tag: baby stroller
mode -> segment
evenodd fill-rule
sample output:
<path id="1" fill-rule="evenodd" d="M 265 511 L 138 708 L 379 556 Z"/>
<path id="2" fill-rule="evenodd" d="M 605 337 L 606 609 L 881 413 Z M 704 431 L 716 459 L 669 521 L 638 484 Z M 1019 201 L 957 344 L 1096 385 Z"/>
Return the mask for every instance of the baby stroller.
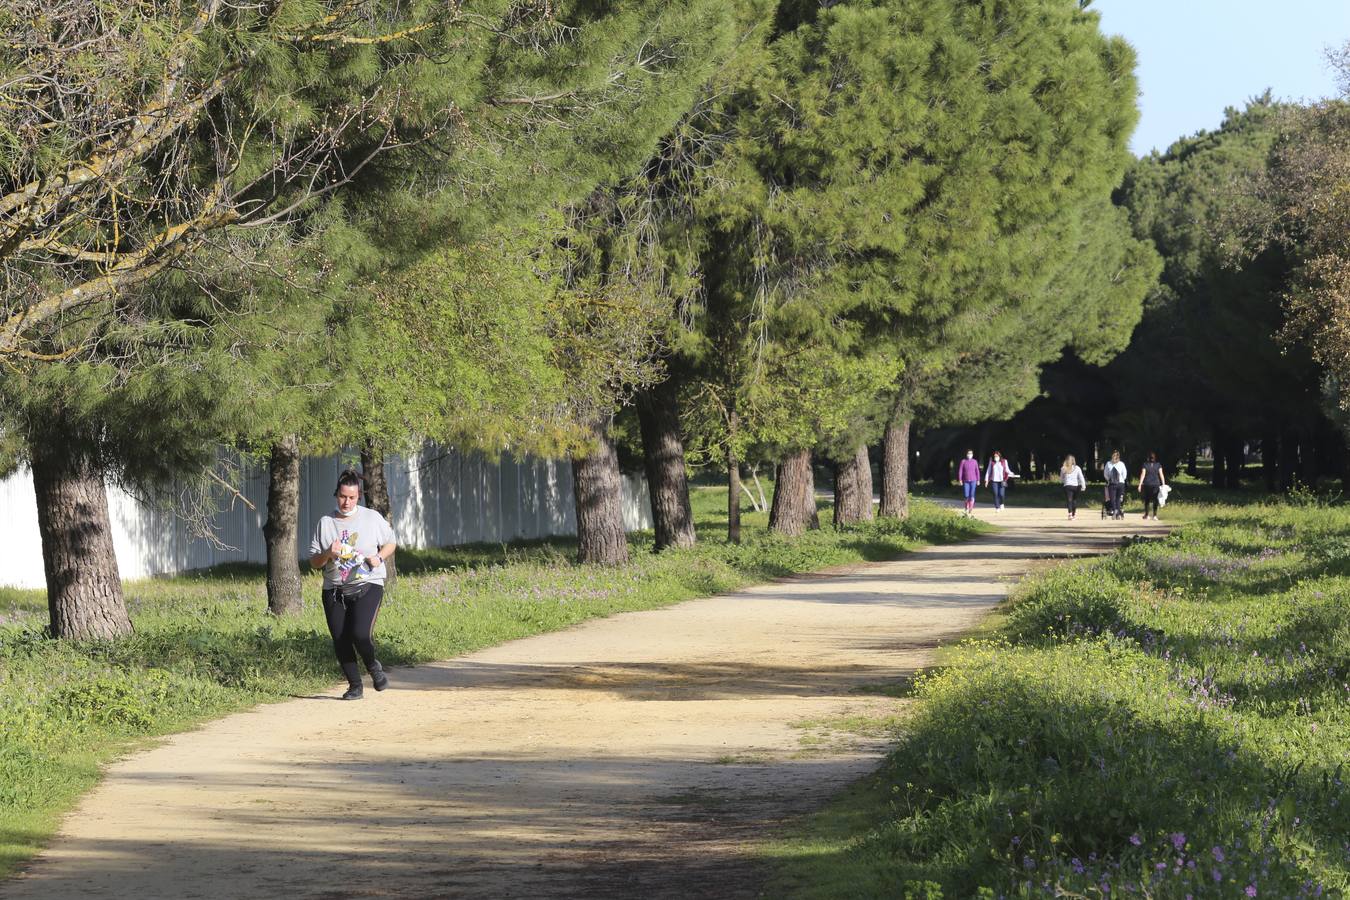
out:
<path id="1" fill-rule="evenodd" d="M 1123 509 L 1124 505 L 1124 492 L 1122 492 L 1121 508 L 1113 514 L 1111 510 L 1111 486 L 1108 482 L 1103 489 L 1103 498 L 1101 510 L 1101 518 L 1105 519 L 1109 517 L 1113 519 L 1124 520 L 1124 515 Z"/>

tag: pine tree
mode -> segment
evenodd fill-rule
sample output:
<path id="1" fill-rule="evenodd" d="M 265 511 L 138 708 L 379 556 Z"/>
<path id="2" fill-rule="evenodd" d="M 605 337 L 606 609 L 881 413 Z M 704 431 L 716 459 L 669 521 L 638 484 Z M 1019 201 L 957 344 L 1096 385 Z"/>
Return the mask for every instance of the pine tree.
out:
<path id="1" fill-rule="evenodd" d="M 1321 421 L 1319 375 L 1308 346 L 1284 344 L 1277 336 L 1284 322 L 1284 296 L 1294 282 L 1295 261 L 1283 245 L 1273 244 L 1254 256 L 1233 259 L 1229 248 L 1244 237 L 1245 223 L 1239 220 L 1266 201 L 1239 196 L 1234 186 L 1255 184 L 1268 177 L 1270 156 L 1292 111 L 1265 98 L 1252 102 L 1243 112 L 1230 108 L 1221 127 L 1177 140 L 1166 152 L 1141 159 L 1130 171 L 1121 192 L 1137 234 L 1155 244 L 1165 263 L 1159 288 L 1149 297 L 1144 318 L 1129 348 L 1108 370 L 1120 385 L 1123 410 L 1109 426 L 1112 431 L 1150 441 L 1168 465 L 1197 443 L 1208 439 L 1215 453 L 1214 479 L 1217 486 L 1238 487 L 1243 442 L 1260 437 L 1272 481 L 1290 483 L 1298 473 L 1276 461 L 1277 447 L 1309 444 Z"/>
<path id="2" fill-rule="evenodd" d="M 330 441 L 334 431 L 289 414 L 317 410 L 301 379 L 318 367 L 276 365 L 301 350 L 257 333 L 269 317 L 297 322 L 297 333 L 324 331 L 342 309 L 330 296 L 290 307 L 274 301 L 305 294 L 311 278 L 368 298 L 370 273 L 405 265 L 447 243 L 469 241 L 494 220 L 515 220 L 561 199 L 583 196 L 598 180 L 628 172 L 687 103 L 687 75 L 704 65 L 727 35 L 718 3 L 691 2 L 623 4 L 503 2 L 469 16 L 456 5 L 359 3 L 312 7 L 226 8 L 211 2 L 186 17 L 167 5 L 129 8 L 139 36 L 155 35 L 173 49 L 166 70 L 123 83 L 129 93 L 86 107 L 87 115 L 11 157 L 2 188 L 4 262 L 13 285 L 41 272 L 40 290 L 5 294 L 0 351 L 22 360 L 2 382 L 10 404 L 5 436 L 26 439 L 20 457 L 44 460 L 87 438 L 89 463 L 43 470 L 78 474 L 87 488 L 111 476 L 147 486 L 206 466 L 213 442 L 233 435 L 273 448 L 289 444 L 288 420 Z M 172 433 L 174 450 L 144 472 L 145 445 L 147 409 Z M 35 55 L 37 71 L 69 76 L 70 48 L 43 45 Z M 424 435 L 468 431 L 507 404 L 490 405 L 448 427 L 438 416 Z M 153 49 L 132 42 L 110 64 L 155 68 Z M 236 393 L 269 400 L 231 417 L 218 397 Z M 279 259 L 301 286 L 255 285 Z M 44 409 L 61 411 L 64 437 L 31 427 Z M 303 248 L 311 239 L 325 246 L 347 241 L 360 265 L 323 249 L 307 257 Z M 170 283 L 185 294 L 188 319 L 158 299 Z M 283 546 L 292 506 L 281 505 L 269 529 Z M 97 92 L 101 78 L 75 73 L 70 92 Z M 412 422 L 405 416 L 381 436 L 407 440 Z M 175 386 L 175 394 L 147 404 L 150 383 Z M 134 196 L 137 218 L 117 211 L 126 196 Z M 222 258 L 234 281 L 218 294 Z M 496 441 L 510 429 L 497 420 L 486 431 Z M 59 232 L 70 219 L 88 223 L 80 233 Z M 0 121 L 0 131 L 22 132 L 22 121 Z M 130 132 L 115 130 L 128 111 L 135 113 Z M 416 359 L 434 359 L 436 348 L 418 347 Z M 95 157 L 111 161 L 85 180 Z M 87 560 L 70 577 L 98 569 Z M 24 30 L 20 19 L 5 19 L 5 28 Z M 371 322 L 368 309 L 347 321 Z M 90 273 L 110 265 L 114 278 Z"/>

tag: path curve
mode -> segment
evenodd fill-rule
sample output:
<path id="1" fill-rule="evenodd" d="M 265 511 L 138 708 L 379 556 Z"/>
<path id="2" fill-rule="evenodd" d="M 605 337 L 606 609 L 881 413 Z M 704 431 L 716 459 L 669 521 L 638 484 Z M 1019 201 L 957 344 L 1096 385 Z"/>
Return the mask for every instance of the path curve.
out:
<path id="1" fill-rule="evenodd" d="M 1011 581 L 1045 558 L 1104 552 L 1126 534 L 1162 532 L 1162 526 L 1133 517 L 1117 523 L 1040 508 L 980 514 L 1004 527 L 998 534 L 912 553 L 901 560 L 793 579 L 654 611 L 623 614 L 436 664 L 392 671 L 392 689 L 357 703 L 331 702 L 339 693 L 271 705 L 216 721 L 116 763 L 67 820 L 51 847 L 0 889 L 4 900 L 245 898 L 672 897 L 756 897 L 762 877 L 745 848 L 765 827 L 810 810 L 879 763 L 885 742 L 802 725 L 895 711 L 897 700 L 858 692 L 858 687 L 898 681 L 929 662 L 934 648 L 963 634 L 1004 597 Z"/>

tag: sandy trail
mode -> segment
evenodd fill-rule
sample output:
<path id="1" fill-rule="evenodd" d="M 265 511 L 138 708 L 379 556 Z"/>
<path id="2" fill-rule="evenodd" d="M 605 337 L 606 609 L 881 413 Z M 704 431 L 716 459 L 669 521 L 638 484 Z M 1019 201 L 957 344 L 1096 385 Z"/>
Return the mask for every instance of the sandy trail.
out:
<path id="1" fill-rule="evenodd" d="M 809 810 L 876 765 L 886 745 L 820 726 L 846 715 L 892 715 L 901 701 L 858 692 L 858 687 L 898 681 L 930 661 L 933 648 L 972 627 L 1039 558 L 1106 551 L 1125 534 L 1161 531 L 1156 523 L 1101 521 L 1094 512 L 1069 523 L 1058 510 L 1009 510 L 990 518 L 1006 528 L 998 534 L 840 573 L 803 577 L 650 612 L 624 614 L 437 664 L 392 671 L 392 689 L 356 703 L 332 702 L 339 694 L 275 704 L 215 722 L 119 762 L 68 818 L 52 846 L 0 891 L 5 899 L 130 898 L 755 897 L 762 879 L 745 846 L 772 824 Z"/>

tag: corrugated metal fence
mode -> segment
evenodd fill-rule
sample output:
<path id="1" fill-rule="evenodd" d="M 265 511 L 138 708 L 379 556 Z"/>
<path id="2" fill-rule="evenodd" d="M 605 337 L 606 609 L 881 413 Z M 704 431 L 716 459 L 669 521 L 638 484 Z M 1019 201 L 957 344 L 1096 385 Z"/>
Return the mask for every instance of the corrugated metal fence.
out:
<path id="1" fill-rule="evenodd" d="M 393 524 L 400 545 L 430 547 L 575 534 L 576 522 L 570 461 L 489 457 L 429 445 L 416 456 L 388 459 L 385 466 L 393 508 Z M 246 467 L 240 490 L 257 509 L 238 502 L 215 515 L 214 528 L 226 550 L 192 534 L 184 521 L 172 512 L 147 506 L 117 488 L 108 489 L 115 549 L 122 578 L 138 578 L 180 572 L 232 561 L 265 562 L 262 528 L 266 518 L 267 481 L 265 469 Z M 30 474 L 24 469 L 0 481 L 0 545 L 6 548 L 6 565 L 0 568 L 0 586 L 42 588 L 45 584 L 34 494 Z M 302 463 L 299 555 L 307 552 L 312 528 L 319 517 L 333 508 L 333 488 L 343 465 L 338 457 L 308 458 Z M 624 519 L 629 531 L 651 527 L 647 487 L 641 475 L 624 477 Z"/>

